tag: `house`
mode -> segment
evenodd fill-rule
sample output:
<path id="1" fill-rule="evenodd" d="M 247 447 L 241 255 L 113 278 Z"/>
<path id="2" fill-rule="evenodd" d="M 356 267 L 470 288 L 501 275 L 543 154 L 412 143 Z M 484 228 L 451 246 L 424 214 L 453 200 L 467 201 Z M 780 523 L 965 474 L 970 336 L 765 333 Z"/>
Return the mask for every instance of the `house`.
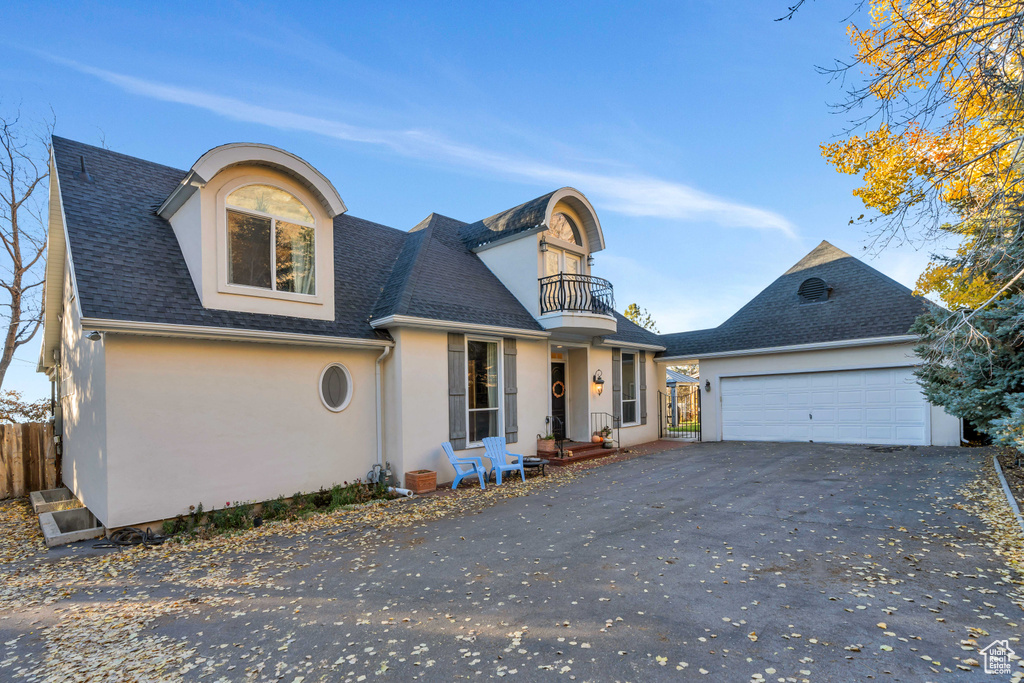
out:
<path id="1" fill-rule="evenodd" d="M 599 217 L 584 194 L 565 187 L 484 219 L 466 222 L 433 213 L 410 229 L 396 229 L 352 216 L 336 187 L 308 162 L 281 149 L 259 144 L 229 144 L 209 150 L 185 171 L 54 136 L 52 148 L 44 327 L 39 367 L 54 382 L 64 482 L 107 528 L 135 525 L 180 515 L 192 505 L 264 500 L 365 477 L 374 464 L 390 463 L 395 472 L 432 468 L 442 482 L 454 475 L 439 446 L 447 440 L 461 453 L 482 453 L 479 442 L 486 436 L 504 436 L 515 453 L 534 454 L 537 436 L 555 431 L 574 441 L 589 441 L 595 425 L 614 421 L 623 446 L 654 440 L 658 434 L 658 391 L 664 379 L 652 357 L 666 348 L 660 338 L 615 313 L 613 283 L 591 275 L 592 262 L 606 245 Z"/>
<path id="2" fill-rule="evenodd" d="M 926 304 L 907 288 L 827 242 L 823 242 L 717 328 L 660 336 L 666 350 L 656 362 L 670 364 L 698 362 L 701 387 L 701 432 L 703 440 L 790 441 L 957 446 L 960 442 L 960 421 L 927 402 L 912 372 L 920 362 L 913 352 L 916 337 L 907 332 Z"/>

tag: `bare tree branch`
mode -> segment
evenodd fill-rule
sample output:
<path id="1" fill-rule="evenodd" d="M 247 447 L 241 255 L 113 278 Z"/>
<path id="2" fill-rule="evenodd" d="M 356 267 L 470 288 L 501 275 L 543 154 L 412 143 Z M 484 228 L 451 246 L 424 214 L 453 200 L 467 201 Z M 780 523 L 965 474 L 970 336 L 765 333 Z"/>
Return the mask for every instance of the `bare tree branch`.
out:
<path id="1" fill-rule="evenodd" d="M 44 221 L 45 194 L 42 190 L 48 182 L 49 145 L 55 120 L 33 125 L 24 124 L 18 111 L 8 117 L 0 113 L 0 224 L 0 242 L 4 246 L 0 253 L 0 291 L 7 297 L 0 305 L 8 324 L 3 334 L 3 346 L 0 352 L 0 388 L 17 349 L 35 336 L 43 321 L 43 303 L 40 289 L 44 281 L 40 269 L 45 265 L 46 242 L 46 227 Z"/>

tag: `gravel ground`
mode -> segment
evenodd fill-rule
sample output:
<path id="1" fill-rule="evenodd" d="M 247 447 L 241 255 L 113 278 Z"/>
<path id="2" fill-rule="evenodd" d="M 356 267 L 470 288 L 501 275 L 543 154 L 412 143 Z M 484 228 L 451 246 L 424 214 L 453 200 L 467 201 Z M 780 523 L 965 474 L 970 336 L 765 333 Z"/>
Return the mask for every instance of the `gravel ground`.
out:
<path id="1" fill-rule="evenodd" d="M 12 530 L 0 544 L 0 672 L 1 680 L 222 680 L 347 681 L 492 679 L 620 681 L 679 680 L 747 681 L 954 680 L 1012 680 L 982 674 L 980 649 L 999 638 L 1021 653 L 1024 555 L 997 494 L 989 450 L 926 448 L 892 450 L 813 444 L 695 443 L 587 469 L 577 468 L 494 489 L 377 505 L 358 511 L 275 525 L 227 538 L 117 553 L 81 549 L 47 554 L 27 530 L 23 504 L 0 505 L 0 527 Z"/>

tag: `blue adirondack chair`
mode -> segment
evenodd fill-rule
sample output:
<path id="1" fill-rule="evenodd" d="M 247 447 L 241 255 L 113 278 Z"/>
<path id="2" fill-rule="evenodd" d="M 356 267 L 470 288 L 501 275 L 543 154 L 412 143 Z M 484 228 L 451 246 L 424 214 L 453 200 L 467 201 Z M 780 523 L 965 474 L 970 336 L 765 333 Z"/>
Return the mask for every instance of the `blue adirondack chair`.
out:
<path id="1" fill-rule="evenodd" d="M 456 472 L 456 476 L 452 484 L 452 489 L 456 488 L 464 477 L 477 475 L 481 488 L 485 490 L 485 481 L 487 477 L 487 471 L 482 460 L 479 456 L 467 456 L 460 458 L 456 456 L 450 442 L 443 442 L 442 448 Z M 469 467 L 463 471 L 461 467 Z"/>
<path id="2" fill-rule="evenodd" d="M 525 483 L 524 459 L 522 455 L 513 454 L 508 451 L 504 437 L 486 437 L 482 441 L 485 448 L 485 457 L 491 461 L 492 467 L 491 474 L 495 474 L 497 486 L 502 483 L 502 473 L 518 471 Z M 512 463 L 507 459 L 512 458 Z"/>

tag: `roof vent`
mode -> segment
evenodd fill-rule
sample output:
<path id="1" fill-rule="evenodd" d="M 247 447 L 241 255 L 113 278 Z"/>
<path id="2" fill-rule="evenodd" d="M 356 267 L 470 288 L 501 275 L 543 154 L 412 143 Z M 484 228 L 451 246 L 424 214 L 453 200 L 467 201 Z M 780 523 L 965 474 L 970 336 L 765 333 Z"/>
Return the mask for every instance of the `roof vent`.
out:
<path id="1" fill-rule="evenodd" d="M 80 170 L 74 172 L 74 177 L 77 179 L 83 180 L 87 182 L 91 182 L 92 178 L 86 169 L 86 165 L 85 161 L 84 156 L 80 156 Z"/>
<path id="2" fill-rule="evenodd" d="M 824 301 L 828 299 L 831 289 L 823 279 L 819 278 L 814 277 L 806 279 L 802 282 L 797 292 L 801 303 L 808 303 Z"/>

